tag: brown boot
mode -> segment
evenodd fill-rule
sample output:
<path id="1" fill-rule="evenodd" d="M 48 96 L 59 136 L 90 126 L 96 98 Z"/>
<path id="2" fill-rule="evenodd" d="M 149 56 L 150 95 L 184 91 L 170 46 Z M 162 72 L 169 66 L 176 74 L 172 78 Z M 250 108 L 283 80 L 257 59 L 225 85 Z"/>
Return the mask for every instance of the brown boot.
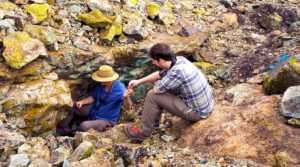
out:
<path id="1" fill-rule="evenodd" d="M 71 129 L 71 125 L 74 119 L 74 115 L 76 115 L 71 111 L 69 111 L 66 117 L 62 120 L 57 123 L 56 130 L 57 135 L 61 135 L 63 136 L 70 133 L 68 131 L 72 130 Z"/>

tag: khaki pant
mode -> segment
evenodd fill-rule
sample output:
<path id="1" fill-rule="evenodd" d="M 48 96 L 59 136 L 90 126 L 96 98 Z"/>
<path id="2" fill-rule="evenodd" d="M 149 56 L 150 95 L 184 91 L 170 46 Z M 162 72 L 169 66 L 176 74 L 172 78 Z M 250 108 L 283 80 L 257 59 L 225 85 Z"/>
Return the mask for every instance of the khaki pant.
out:
<path id="1" fill-rule="evenodd" d="M 156 94 L 151 91 L 149 91 L 145 100 L 144 110 L 142 111 L 140 128 L 142 136 L 146 137 L 150 136 L 154 128 L 154 126 L 160 118 L 163 109 L 172 114 L 191 122 L 195 122 L 200 120 L 203 119 L 199 116 L 188 106 L 179 98 L 173 94 L 169 93 Z"/>
<path id="2" fill-rule="evenodd" d="M 93 106 L 93 104 L 87 104 L 89 105 L 84 105 L 79 109 L 74 105 L 72 109 L 67 115 L 59 124 L 59 128 L 66 129 L 66 130 L 71 128 L 75 121 L 78 125 L 79 124 L 78 130 L 81 131 L 86 131 L 92 128 L 99 131 L 104 131 L 107 127 L 111 127 L 114 126 L 114 123 L 109 121 L 100 119 L 92 120 L 88 120 L 88 115 L 90 111 Z"/>

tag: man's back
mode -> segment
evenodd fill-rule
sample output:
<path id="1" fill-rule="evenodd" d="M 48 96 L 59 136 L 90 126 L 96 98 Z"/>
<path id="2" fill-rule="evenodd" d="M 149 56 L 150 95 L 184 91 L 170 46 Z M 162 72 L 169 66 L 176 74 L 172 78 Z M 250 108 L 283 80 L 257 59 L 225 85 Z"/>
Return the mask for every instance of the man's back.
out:
<path id="1" fill-rule="evenodd" d="M 194 110 L 197 114 L 203 118 L 206 118 L 211 111 L 212 113 L 213 106 L 214 104 L 212 90 L 204 75 L 202 73 L 196 66 L 185 58 L 181 56 L 176 56 L 177 60 L 170 70 L 162 70 L 160 74 L 161 74 L 162 79 L 156 83 L 157 89 L 161 92 L 165 92 L 174 89 L 180 90 L 180 94 L 177 96 L 181 99 Z"/>

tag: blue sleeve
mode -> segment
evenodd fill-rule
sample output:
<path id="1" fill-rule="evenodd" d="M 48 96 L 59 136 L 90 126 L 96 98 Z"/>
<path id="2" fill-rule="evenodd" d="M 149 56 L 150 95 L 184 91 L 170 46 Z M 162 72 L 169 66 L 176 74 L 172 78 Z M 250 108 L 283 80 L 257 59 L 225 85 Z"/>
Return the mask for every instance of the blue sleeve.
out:
<path id="1" fill-rule="evenodd" d="M 95 101 L 97 98 L 97 92 L 99 92 L 99 85 L 97 84 L 95 88 L 93 90 L 91 94 L 91 95 Z"/>
<path id="2" fill-rule="evenodd" d="M 124 94 L 126 90 L 125 84 L 121 82 L 120 81 L 120 85 L 121 93 Z"/>

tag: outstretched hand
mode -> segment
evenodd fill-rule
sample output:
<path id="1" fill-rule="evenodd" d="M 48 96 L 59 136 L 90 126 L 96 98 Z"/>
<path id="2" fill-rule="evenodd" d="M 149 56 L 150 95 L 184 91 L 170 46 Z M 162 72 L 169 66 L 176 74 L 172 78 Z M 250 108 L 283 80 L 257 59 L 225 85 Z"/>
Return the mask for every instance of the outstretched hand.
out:
<path id="1" fill-rule="evenodd" d="M 125 97 L 129 97 L 133 94 L 133 90 L 128 88 L 123 95 Z"/>
<path id="2" fill-rule="evenodd" d="M 82 106 L 83 104 L 83 101 L 78 101 L 76 102 L 76 106 L 79 110 Z"/>
<path id="3" fill-rule="evenodd" d="M 140 81 L 138 80 L 131 80 L 128 85 L 128 90 L 131 90 L 136 86 L 140 84 Z"/>

